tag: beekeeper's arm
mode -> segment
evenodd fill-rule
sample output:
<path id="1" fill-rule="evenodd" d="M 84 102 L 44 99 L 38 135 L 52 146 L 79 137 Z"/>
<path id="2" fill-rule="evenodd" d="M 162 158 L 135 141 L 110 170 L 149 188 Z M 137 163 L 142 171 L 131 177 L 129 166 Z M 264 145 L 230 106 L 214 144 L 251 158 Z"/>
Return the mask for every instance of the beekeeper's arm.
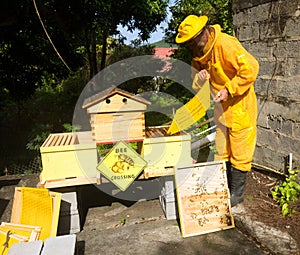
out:
<path id="1" fill-rule="evenodd" d="M 192 78 L 193 80 L 192 87 L 195 92 L 198 92 L 204 84 L 206 81 L 206 80 L 210 78 L 210 76 L 207 70 L 205 69 L 201 69 L 203 70 L 198 71 L 200 67 L 196 65 L 198 64 L 196 63 L 192 63 L 193 66 L 192 71 Z"/>
<path id="2" fill-rule="evenodd" d="M 238 43 L 233 46 L 234 47 L 228 48 L 226 46 L 222 47 L 227 49 L 223 51 L 224 55 L 224 64 L 230 66 L 236 70 L 236 75 L 225 83 L 225 87 L 228 91 L 231 96 L 239 96 L 244 94 L 253 84 L 257 76 L 258 72 L 259 65 L 256 59 L 251 55 Z"/>

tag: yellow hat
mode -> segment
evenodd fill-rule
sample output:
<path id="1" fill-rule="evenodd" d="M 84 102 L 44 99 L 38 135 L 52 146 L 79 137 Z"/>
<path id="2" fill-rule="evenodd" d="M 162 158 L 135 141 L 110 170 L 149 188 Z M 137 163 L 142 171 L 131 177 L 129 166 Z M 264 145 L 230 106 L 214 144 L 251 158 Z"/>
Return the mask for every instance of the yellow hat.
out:
<path id="1" fill-rule="evenodd" d="M 188 41 L 198 34 L 203 29 L 206 24 L 208 20 L 208 18 L 207 16 L 203 16 L 189 15 L 183 20 L 178 29 L 178 33 L 176 37 L 176 43 L 183 43 Z"/>

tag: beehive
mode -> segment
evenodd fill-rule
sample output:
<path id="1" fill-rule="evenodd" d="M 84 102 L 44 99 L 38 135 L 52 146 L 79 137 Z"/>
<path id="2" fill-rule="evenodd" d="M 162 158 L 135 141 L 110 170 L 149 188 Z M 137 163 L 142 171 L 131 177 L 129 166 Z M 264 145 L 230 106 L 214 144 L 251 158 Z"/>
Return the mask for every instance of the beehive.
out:
<path id="1" fill-rule="evenodd" d="M 43 144 L 40 149 L 43 169 L 41 173 L 40 178 L 42 183 L 49 181 L 82 177 L 96 177 L 97 175 L 96 167 L 98 163 L 96 145 L 93 141 L 90 132 L 79 132 L 75 133 L 64 133 L 50 134 Z"/>
<path id="2" fill-rule="evenodd" d="M 194 162 L 191 156 L 191 136 L 184 132 L 178 133 L 174 135 L 168 136 L 167 134 L 168 126 L 162 126 L 158 127 L 146 127 L 146 137 L 143 142 L 141 151 L 141 155 L 148 163 L 147 167 L 145 168 L 144 173 L 145 178 L 155 177 L 159 176 L 174 175 L 174 166 L 183 166 L 190 165 Z"/>
<path id="3" fill-rule="evenodd" d="M 90 121 L 93 139 L 97 144 L 110 143 L 114 143 L 122 140 L 127 142 L 138 141 L 142 141 L 145 136 L 145 120 L 144 113 L 146 110 L 147 106 L 150 102 L 140 97 L 115 87 L 112 87 L 90 97 L 85 100 L 82 107 L 87 109 L 87 112 L 90 116 Z"/>

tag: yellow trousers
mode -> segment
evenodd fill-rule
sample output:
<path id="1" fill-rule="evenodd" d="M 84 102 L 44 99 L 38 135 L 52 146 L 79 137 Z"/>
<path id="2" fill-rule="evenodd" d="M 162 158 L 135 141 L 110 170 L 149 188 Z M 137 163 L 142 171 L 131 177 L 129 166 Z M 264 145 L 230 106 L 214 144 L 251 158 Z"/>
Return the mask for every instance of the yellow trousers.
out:
<path id="1" fill-rule="evenodd" d="M 216 135 L 215 140 L 217 152 L 217 155 L 215 156 L 215 160 L 221 160 L 230 161 L 233 167 L 239 170 L 244 171 L 251 171 L 251 163 L 253 156 L 256 144 L 256 126 L 253 126 L 236 131 L 232 131 L 232 129 L 219 124 L 216 129 Z"/>

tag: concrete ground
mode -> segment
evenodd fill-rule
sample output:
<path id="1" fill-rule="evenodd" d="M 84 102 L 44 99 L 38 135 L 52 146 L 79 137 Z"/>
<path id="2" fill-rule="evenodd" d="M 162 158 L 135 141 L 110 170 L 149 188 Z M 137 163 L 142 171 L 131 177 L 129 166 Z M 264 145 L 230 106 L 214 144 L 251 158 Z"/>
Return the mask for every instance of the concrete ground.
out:
<path id="1" fill-rule="evenodd" d="M 200 254 L 219 255 L 229 254 L 233 255 L 244 254 L 258 255 L 263 254 L 271 254 L 244 234 L 237 228 L 186 238 L 182 238 L 179 226 L 177 220 L 167 220 L 164 215 L 162 208 L 158 199 L 154 200 L 137 202 L 129 207 L 118 202 L 114 202 L 109 206 L 90 208 L 87 214 L 85 223 L 82 231 L 77 234 L 78 255 L 115 254 L 126 254 L 157 255 L 176 254 L 195 255 Z"/>
<path id="2" fill-rule="evenodd" d="M 82 231 L 77 236 L 79 247 L 78 255 L 107 254 L 143 254 L 147 255 L 156 254 L 224 254 L 263 254 L 298 255 L 300 254 L 295 241 L 288 233 L 284 233 L 278 230 L 259 222 L 251 220 L 251 216 L 241 204 L 233 208 L 232 212 L 236 228 L 186 238 L 182 238 L 178 220 L 167 220 L 159 200 L 153 199 L 141 198 L 146 194 L 150 197 L 158 197 L 160 192 L 156 194 L 152 191 L 159 191 L 161 183 L 156 178 L 153 182 L 137 185 L 132 184 L 128 191 L 129 194 L 134 194 L 140 197 L 139 202 L 132 202 L 114 198 L 105 193 L 100 190 L 101 188 L 93 185 L 82 187 L 77 190 L 79 204 L 83 204 L 88 205 L 86 209 L 82 208 L 81 211 L 86 213 L 82 225 Z M 105 190 L 108 192 L 109 188 Z"/>
<path id="3" fill-rule="evenodd" d="M 246 211 L 240 206 L 233 208 L 233 214 L 236 227 L 231 229 L 185 238 L 181 236 L 178 220 L 167 220 L 158 199 L 140 199 L 137 203 L 114 198 L 101 191 L 93 185 L 83 185 L 75 188 L 78 199 L 78 204 L 81 223 L 81 229 L 76 233 L 77 239 L 76 255 L 89 255 L 132 254 L 149 255 L 172 254 L 210 255 L 219 254 L 223 255 L 248 254 L 254 255 L 267 254 L 278 254 L 283 255 L 300 254 L 294 240 L 287 234 L 271 228 L 259 222 L 253 222 Z M 38 182 L 38 175 L 30 176 L 16 176 L 0 177 L 0 220 L 9 223 L 15 186 L 22 186 L 35 187 Z M 70 215 L 74 220 L 76 215 Z M 149 183 L 152 188 L 154 183 Z"/>

